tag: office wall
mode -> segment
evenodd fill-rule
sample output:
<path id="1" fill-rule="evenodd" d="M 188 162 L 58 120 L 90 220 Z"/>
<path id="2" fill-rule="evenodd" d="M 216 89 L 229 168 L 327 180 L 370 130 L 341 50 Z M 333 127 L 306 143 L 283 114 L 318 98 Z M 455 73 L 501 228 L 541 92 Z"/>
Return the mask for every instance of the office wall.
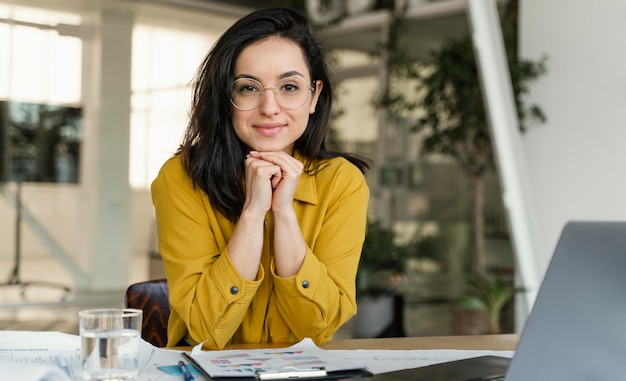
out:
<path id="1" fill-rule="evenodd" d="M 221 13 L 210 14 L 186 9 L 177 10 L 152 4 L 133 4 L 125 1 L 109 0 L 94 2 L 87 0 L 27 0 L 19 2 L 19 7 L 28 6 L 47 12 L 64 11 L 79 18 L 83 26 L 75 30 L 82 41 L 82 82 L 81 103 L 84 107 L 84 136 L 81 163 L 81 182 L 77 185 L 23 184 L 24 202 L 46 234 L 38 234 L 26 220 L 22 224 L 22 252 L 24 260 L 57 258 L 61 262 L 74 269 L 75 279 L 65 277 L 59 281 L 76 283 L 75 290 L 95 292 L 124 289 L 137 269 L 129 269 L 132 257 L 145 256 L 154 248 L 154 215 L 147 184 L 129 186 L 129 150 L 135 150 L 142 159 L 147 158 L 146 150 L 130 144 L 129 114 L 143 132 L 150 121 L 146 99 L 163 101 L 156 90 L 174 91 L 174 84 L 162 82 L 172 77 L 159 74 L 161 70 L 183 74 L 185 86 L 191 75 L 175 65 L 166 66 L 161 57 L 149 54 L 160 48 L 170 55 L 171 40 L 159 33 L 157 29 L 190 30 L 201 36 L 210 36 L 201 40 L 185 35 L 181 47 L 203 43 L 200 57 L 190 57 L 188 49 L 176 57 L 194 71 L 212 42 L 208 40 L 219 34 L 245 11 L 239 7 L 227 12 L 228 5 L 219 6 Z M 13 196 L 13 184 L 7 184 L 7 197 L 0 197 L 0 277 L 12 268 L 15 244 L 14 211 L 10 201 Z M 131 72 L 136 61 L 144 64 L 136 77 L 156 78 L 149 87 L 136 90 L 145 96 L 140 102 L 134 99 L 135 109 L 140 108 L 142 119 L 131 116 Z M 144 50 L 132 52 L 133 27 L 140 24 L 154 26 L 151 41 L 135 44 Z M 43 242 L 41 235 L 54 239 L 58 251 Z M 186 109 L 186 99 L 181 94 L 178 105 L 168 106 Z M 174 130 L 185 122 L 176 124 L 167 119 L 167 128 Z M 143 142 L 153 146 L 159 143 L 144 137 Z M 0 0 L 0 11 L 12 8 Z M 4 66 L 1 75 L 11 76 Z M 142 163 L 144 167 L 152 169 L 153 165 Z M 157 116 L 162 123 L 164 118 L 162 113 Z M 0 22 L 1 28 L 8 22 Z"/>
<path id="2" fill-rule="evenodd" d="M 569 220 L 626 220 L 626 125 L 626 52 L 624 40 L 626 33 L 626 2 L 619 0 L 520 0 L 521 55 L 535 59 L 545 53 L 548 57 L 548 74 L 531 86 L 530 100 L 541 105 L 547 114 L 548 120 L 545 124 L 533 125 L 523 137 L 532 186 L 543 250 L 538 259 L 547 265 L 564 224 Z"/>

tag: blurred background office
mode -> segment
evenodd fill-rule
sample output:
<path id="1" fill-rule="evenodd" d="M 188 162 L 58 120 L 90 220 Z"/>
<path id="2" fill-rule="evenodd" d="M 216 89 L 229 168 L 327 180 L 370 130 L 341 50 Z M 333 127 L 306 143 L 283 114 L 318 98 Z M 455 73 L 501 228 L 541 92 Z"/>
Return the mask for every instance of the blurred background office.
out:
<path id="1" fill-rule="evenodd" d="M 379 46 L 389 38 L 389 3 L 401 9 L 407 26 L 402 47 L 413 59 L 426 61 L 444 42 L 469 33 L 466 0 L 346 1 L 82 0 L 0 0 L 0 284 L 0 319 L 39 318 L 42 305 L 51 315 L 71 319 L 74 309 L 89 305 L 120 304 L 123 292 L 130 283 L 162 277 L 158 254 L 149 185 L 163 162 L 175 151 L 186 126 L 190 86 L 195 70 L 216 39 L 234 21 L 257 6 L 294 3 L 307 11 L 325 45 L 332 50 L 338 84 L 338 114 L 333 122 L 332 142 L 374 160 L 368 179 L 372 192 L 370 219 L 393 231 L 394 246 L 418 242 L 421 252 L 402 263 L 394 290 L 402 294 L 403 335 L 453 334 L 450 302 L 463 291 L 464 277 L 474 255 L 473 184 L 453 158 L 440 154 L 422 155 L 425 133 L 411 132 L 410 123 L 391 123 L 388 113 L 373 101 L 388 84 L 389 71 Z M 569 220 L 623 220 L 626 215 L 626 178 L 621 174 L 626 165 L 623 146 L 626 141 L 626 50 L 621 37 L 626 33 L 626 3 L 615 0 L 583 1 L 519 0 L 519 56 L 536 61 L 546 56 L 546 72 L 529 83 L 525 101 L 539 105 L 548 118 L 542 123 L 529 121 L 525 133 L 518 135 L 524 151 L 517 158 L 528 171 L 529 206 L 538 235 L 531 270 L 541 280 L 563 224 Z M 499 176 L 496 169 L 485 176 L 485 244 L 487 273 L 513 280 L 518 269 Z M 30 281 L 51 283 L 25 286 Z M 503 10 L 507 1 L 497 1 Z"/>

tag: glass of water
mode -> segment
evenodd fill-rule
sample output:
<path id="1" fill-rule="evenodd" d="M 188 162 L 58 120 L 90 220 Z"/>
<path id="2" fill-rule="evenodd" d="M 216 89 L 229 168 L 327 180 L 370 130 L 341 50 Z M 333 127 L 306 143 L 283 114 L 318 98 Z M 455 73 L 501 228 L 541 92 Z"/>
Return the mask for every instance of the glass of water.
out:
<path id="1" fill-rule="evenodd" d="M 85 380 L 136 380 L 138 373 L 138 362 L 143 312 L 138 309 L 94 309 L 79 311 L 79 326 L 82 349 L 83 374 Z"/>

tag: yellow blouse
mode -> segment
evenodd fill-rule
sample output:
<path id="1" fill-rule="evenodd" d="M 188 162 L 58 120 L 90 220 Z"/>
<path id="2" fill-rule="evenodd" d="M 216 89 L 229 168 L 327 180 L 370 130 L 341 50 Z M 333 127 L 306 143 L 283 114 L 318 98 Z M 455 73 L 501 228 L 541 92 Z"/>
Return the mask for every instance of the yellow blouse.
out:
<path id="1" fill-rule="evenodd" d="M 235 225 L 212 208 L 207 195 L 200 189 L 194 187 L 183 169 L 180 157 L 176 156 L 166 161 L 152 185 L 152 197 L 156 212 L 159 247 L 169 285 L 171 312 L 168 325 L 168 346 L 174 346 L 183 338 L 193 345 L 204 341 L 206 348 L 220 349 L 230 343 L 296 342 L 308 336 L 318 344 L 331 339 L 336 330 L 356 313 L 355 279 L 365 234 L 369 191 L 364 177 L 358 168 L 343 158 L 326 159 L 318 172 L 312 175 L 303 173 L 300 178 L 294 201 L 294 207 L 307 248 L 305 259 L 299 273 L 292 277 L 282 278 L 276 275 L 271 240 L 273 228 L 271 211 L 267 213 L 263 251 L 257 277 L 253 282 L 242 278 L 232 263 L 227 251 L 227 244 Z"/>

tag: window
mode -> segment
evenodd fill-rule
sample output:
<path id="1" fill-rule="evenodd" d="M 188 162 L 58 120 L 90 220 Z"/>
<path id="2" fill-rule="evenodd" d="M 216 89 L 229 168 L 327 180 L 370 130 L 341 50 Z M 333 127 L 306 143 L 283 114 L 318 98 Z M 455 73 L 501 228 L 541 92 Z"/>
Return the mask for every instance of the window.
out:
<path id="1" fill-rule="evenodd" d="M 63 33 L 79 30 L 83 19 L 76 14 L 11 5 L 0 4 L 0 53 L 0 97 L 0 180 L 55 182 L 78 182 L 79 151 L 82 136 L 81 125 L 81 113 L 82 41 L 78 35 L 69 35 Z"/>
<path id="2" fill-rule="evenodd" d="M 81 101 L 81 69 L 82 42 L 78 36 L 61 35 L 59 25 L 79 25 L 82 20 L 78 15 L 24 7 L 0 4 L 0 51 L 7 54 L 0 54 L 0 99 L 25 101 L 48 104 L 78 105 Z"/>
<path id="3" fill-rule="evenodd" d="M 190 95 L 190 84 L 198 67 L 221 31 L 213 34 L 206 31 L 189 31 L 160 26 L 147 23 L 139 23 L 134 27 L 133 38 L 132 85 L 131 114 L 131 133 L 130 184 L 134 187 L 148 187 L 163 163 L 175 152 L 179 145 L 188 121 L 188 113 L 191 100 Z"/>

